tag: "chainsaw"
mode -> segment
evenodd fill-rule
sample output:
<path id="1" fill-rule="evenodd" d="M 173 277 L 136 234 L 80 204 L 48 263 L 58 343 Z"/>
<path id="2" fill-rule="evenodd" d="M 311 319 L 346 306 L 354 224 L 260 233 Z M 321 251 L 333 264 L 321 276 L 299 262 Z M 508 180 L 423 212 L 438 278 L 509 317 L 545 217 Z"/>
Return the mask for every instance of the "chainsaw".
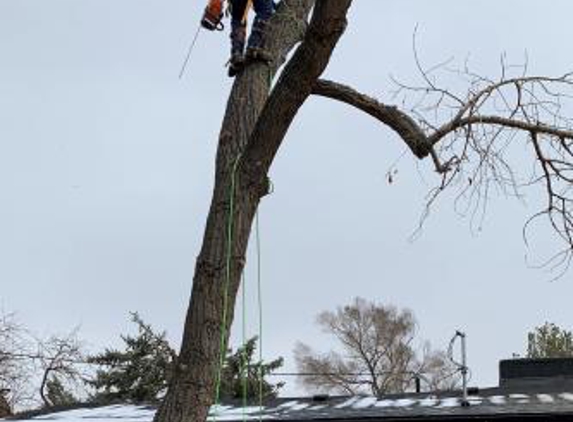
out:
<path id="1" fill-rule="evenodd" d="M 203 16 L 201 20 L 201 26 L 208 30 L 215 31 L 215 30 L 220 31 L 224 30 L 224 25 L 222 21 L 224 15 L 223 6 L 224 0 L 210 0 L 204 12 Z"/>

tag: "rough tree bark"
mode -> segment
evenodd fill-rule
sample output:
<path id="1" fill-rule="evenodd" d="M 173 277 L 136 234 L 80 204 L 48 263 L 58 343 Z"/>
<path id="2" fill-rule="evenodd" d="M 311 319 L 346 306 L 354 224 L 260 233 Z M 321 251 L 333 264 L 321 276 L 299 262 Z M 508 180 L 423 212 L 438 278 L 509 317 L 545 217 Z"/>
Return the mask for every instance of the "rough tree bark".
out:
<path id="1" fill-rule="evenodd" d="M 313 16 L 307 30 L 307 18 L 315 0 L 289 0 L 281 2 L 269 28 L 269 46 L 275 59 L 270 67 L 262 64 L 249 66 L 236 80 L 230 95 L 220 134 L 216 163 L 215 185 L 201 250 L 196 262 L 192 293 L 185 324 L 179 359 L 168 392 L 155 417 L 155 422 L 205 421 L 214 398 L 214 389 L 219 361 L 223 308 L 227 305 L 224 336 L 227 341 L 253 219 L 260 200 L 267 192 L 268 186 L 266 175 L 276 151 L 297 111 L 310 94 L 314 83 L 326 67 L 334 48 L 346 25 L 346 14 L 352 0 L 319 0 L 314 8 Z M 231 185 L 233 169 L 237 163 L 232 235 L 230 273 L 227 287 L 226 269 Z M 301 44 L 285 68 L 269 98 L 270 80 L 291 49 L 302 40 Z M 224 293 L 228 287 L 227 301 Z"/>

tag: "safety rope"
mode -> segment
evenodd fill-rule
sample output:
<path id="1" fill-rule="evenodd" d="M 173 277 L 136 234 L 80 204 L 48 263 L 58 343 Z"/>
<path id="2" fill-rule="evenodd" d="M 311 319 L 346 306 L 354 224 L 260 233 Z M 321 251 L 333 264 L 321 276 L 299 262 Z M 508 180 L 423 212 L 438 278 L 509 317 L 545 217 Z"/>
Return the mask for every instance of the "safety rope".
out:
<path id="1" fill-rule="evenodd" d="M 262 368 L 263 356 L 263 311 L 261 265 L 261 243 L 260 238 L 259 215 L 258 209 L 255 215 L 256 244 L 257 260 L 257 289 L 259 325 L 259 363 L 258 367 L 259 407 L 259 421 L 262 421 L 263 397 L 263 372 Z"/>
<path id="2" fill-rule="evenodd" d="M 221 328 L 219 368 L 217 373 L 215 393 L 215 404 L 219 407 L 221 390 L 222 372 L 224 364 L 226 350 L 227 318 L 228 295 L 231 273 L 230 268 L 232 256 L 232 246 L 233 240 L 232 236 L 234 224 L 234 201 L 236 181 L 236 173 L 241 157 L 240 152 L 233 165 L 229 198 L 229 213 L 227 227 L 227 235 L 226 266 L 224 288 L 224 302 Z M 259 219 L 258 211 L 256 211 L 255 218 L 257 265 L 257 277 L 259 329 L 259 354 L 258 371 L 259 420 L 262 420 L 263 396 L 263 357 L 262 320 L 263 316 L 262 309 L 261 253 Z M 242 335 L 243 349 L 241 367 L 241 376 L 243 407 L 243 421 L 247 418 L 246 411 L 248 396 L 248 382 L 249 372 L 246 346 L 247 342 L 246 329 L 246 282 L 243 268 L 242 281 Z M 193 41 L 180 74 L 182 76 L 198 36 L 199 30 Z M 244 23 L 252 6 L 252 0 L 248 0 L 243 17 Z M 273 80 L 273 74 L 269 67 L 268 82 L 270 90 Z M 217 411 L 213 419 L 216 422 Z"/>
<path id="3" fill-rule="evenodd" d="M 223 304 L 220 341 L 220 354 L 219 365 L 216 378 L 215 391 L 215 404 L 218 410 L 220 400 L 222 373 L 226 352 L 227 313 L 230 280 L 231 276 L 231 268 L 233 241 L 234 213 L 235 209 L 235 204 L 234 199 L 235 195 L 236 177 L 237 168 L 241 158 L 241 154 L 237 154 L 231 173 L 231 183 L 229 195 L 229 210 L 227 226 L 227 243 L 226 254 L 225 279 L 223 289 Z M 217 412 L 215 412 L 214 421 L 217 421 Z"/>
<path id="4" fill-rule="evenodd" d="M 246 346 L 247 342 L 246 329 L 247 324 L 246 311 L 246 283 L 244 270 L 243 272 L 242 283 L 242 340 L 243 346 L 241 360 L 241 372 L 242 394 L 243 404 L 242 411 L 243 421 L 247 420 L 246 412 L 248 392 L 247 380 L 248 374 L 248 366 L 247 350 Z"/>
<path id="5" fill-rule="evenodd" d="M 223 289 L 223 305 L 221 326 L 219 367 L 217 373 L 215 391 L 215 403 L 217 410 L 213 416 L 213 420 L 217 422 L 218 411 L 220 402 L 222 375 L 226 353 L 227 313 L 231 272 L 235 203 L 235 190 L 237 182 L 237 170 L 241 157 L 239 153 L 233 165 L 230 178 L 229 211 L 227 225 L 227 239 L 225 273 L 225 279 Z M 257 286 L 259 350 L 258 377 L 259 421 L 262 421 L 263 398 L 263 371 L 262 367 L 263 359 L 263 324 L 261 254 L 259 215 L 258 209 L 255 214 L 256 253 L 257 257 Z M 241 375 L 243 407 L 243 421 L 247 420 L 246 410 L 248 403 L 248 380 L 249 372 L 247 351 L 246 347 L 247 341 L 247 299 L 247 293 L 245 275 L 243 270 L 242 279 L 242 335 L 243 349 L 241 367 Z"/>
<path id="6" fill-rule="evenodd" d="M 255 213 L 255 237 L 257 264 L 257 296 L 258 318 L 258 337 L 259 343 L 257 372 L 258 394 L 259 421 L 262 421 L 263 399 L 263 370 L 262 366 L 263 362 L 263 313 L 262 290 L 261 263 L 261 246 L 260 237 L 259 214 L 258 209 Z M 242 410 L 243 422 L 247 421 L 246 407 L 248 406 L 248 381 L 251 375 L 248 364 L 248 359 L 246 347 L 247 341 L 247 337 L 246 333 L 247 329 L 246 306 L 247 308 L 246 280 L 243 271 L 242 288 L 242 307 L 243 311 L 242 320 L 242 334 L 243 348 L 241 373 L 242 391 L 242 398 L 243 406 Z"/>

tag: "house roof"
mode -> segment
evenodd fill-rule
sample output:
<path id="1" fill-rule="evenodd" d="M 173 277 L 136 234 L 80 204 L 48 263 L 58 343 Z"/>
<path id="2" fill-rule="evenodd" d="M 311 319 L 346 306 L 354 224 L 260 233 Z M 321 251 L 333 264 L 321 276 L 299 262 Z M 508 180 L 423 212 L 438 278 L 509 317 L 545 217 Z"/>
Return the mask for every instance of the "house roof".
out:
<path id="1" fill-rule="evenodd" d="M 469 406 L 462 406 L 462 392 L 403 394 L 375 397 L 363 396 L 341 397 L 317 396 L 313 398 L 281 398 L 268 401 L 262 406 L 242 406 L 240 401 L 213 406 L 210 415 L 210 420 L 220 422 L 235 422 L 259 420 L 269 420 L 299 422 L 326 421 L 339 422 L 403 422 L 428 421 L 465 422 L 522 422 L 573 421 L 573 359 L 518 360 L 506 360 L 500 363 L 500 387 L 479 390 L 475 389 L 468 398 Z M 120 405 L 93 408 L 93 403 L 91 408 L 77 408 L 59 412 L 27 414 L 16 417 L 25 422 L 53 421 L 58 422 L 151 422 L 156 409 L 148 406 Z"/>
<path id="2" fill-rule="evenodd" d="M 490 389 L 484 391 L 479 395 L 469 397 L 470 407 L 463 407 L 461 396 L 454 394 L 440 396 L 428 394 L 424 395 L 397 395 L 380 398 L 363 396 L 330 398 L 324 401 L 316 401 L 310 398 L 302 399 L 283 399 L 267 404 L 260 412 L 258 407 L 251 407 L 246 409 L 249 418 L 257 420 L 261 415 L 264 419 L 291 421 L 378 421 L 390 421 L 443 420 L 453 421 L 478 420 L 522 420 L 526 417 L 542 417 L 545 422 L 548 416 L 563 417 L 563 420 L 573 421 L 573 392 L 538 393 L 514 392 L 504 394 L 498 389 Z M 222 406 L 211 413 L 216 417 L 219 409 L 219 416 L 225 420 L 241 421 L 243 412 L 240 406 Z"/>
<path id="3" fill-rule="evenodd" d="M 412 394 L 388 396 L 380 398 L 362 396 L 321 398 L 320 400 L 310 398 L 278 399 L 268 403 L 261 408 L 254 406 L 243 408 L 240 403 L 214 406 L 212 410 L 210 420 L 215 421 L 271 420 L 298 422 L 317 421 L 349 422 L 354 421 L 383 422 L 402 421 L 493 421 L 573 421 L 573 391 L 535 392 L 503 392 L 498 389 L 483 390 L 479 395 L 470 397 L 470 407 L 462 407 L 460 395 L 452 394 L 440 396 L 428 394 Z M 155 411 L 154 407 L 129 405 L 115 405 L 105 407 L 76 409 L 24 418 L 19 420 L 31 422 L 47 421 L 62 422 L 151 422 Z"/>

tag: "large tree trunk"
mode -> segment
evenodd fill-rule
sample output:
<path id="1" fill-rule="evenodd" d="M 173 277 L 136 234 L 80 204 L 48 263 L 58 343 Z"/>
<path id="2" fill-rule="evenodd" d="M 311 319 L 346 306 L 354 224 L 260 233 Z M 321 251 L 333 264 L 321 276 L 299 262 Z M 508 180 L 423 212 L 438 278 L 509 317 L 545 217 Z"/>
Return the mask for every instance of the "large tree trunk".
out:
<path id="1" fill-rule="evenodd" d="M 167 394 L 155 417 L 155 422 L 204 422 L 214 398 L 214 389 L 220 360 L 221 336 L 227 342 L 253 219 L 261 197 L 267 193 L 266 174 L 274 156 L 294 116 L 311 91 L 313 85 L 328 63 L 331 53 L 345 26 L 345 15 L 352 0 L 318 0 L 310 27 L 306 32 L 307 17 L 315 0 L 290 0 L 282 2 L 269 28 L 268 37 L 269 46 L 275 59 L 270 67 L 262 64 L 251 65 L 237 78 L 230 95 L 220 134 L 216 165 L 215 184 L 201 251 L 197 258 L 191 298 L 185 324 L 179 359 Z M 304 41 L 283 72 L 269 99 L 270 80 L 289 52 L 304 37 Z M 226 277 L 229 239 L 227 233 L 230 220 L 232 226 L 230 265 L 230 277 Z M 231 193 L 234 199 L 232 220 L 229 215 Z M 237 179 L 233 193 L 231 187 L 233 175 Z M 226 316 L 224 332 L 221 334 L 224 312 Z M 232 171 L 237 163 L 237 172 Z"/>

